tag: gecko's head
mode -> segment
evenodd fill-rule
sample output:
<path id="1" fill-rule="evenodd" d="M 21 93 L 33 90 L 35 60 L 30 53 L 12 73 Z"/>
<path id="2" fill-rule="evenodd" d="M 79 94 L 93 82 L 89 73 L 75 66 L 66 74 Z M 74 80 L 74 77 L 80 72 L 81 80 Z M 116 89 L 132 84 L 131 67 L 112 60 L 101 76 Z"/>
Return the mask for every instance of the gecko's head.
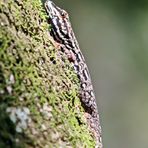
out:
<path id="1" fill-rule="evenodd" d="M 70 48 L 74 46 L 73 44 L 75 44 L 67 40 L 69 40 L 74 37 L 72 33 L 71 25 L 69 19 L 68 13 L 64 10 L 55 5 L 51 0 L 47 0 L 45 3 L 45 7 L 48 15 L 49 15 L 49 20 L 52 28 L 51 29 L 50 33 L 53 38 L 58 42 L 64 44 L 69 44 Z"/>
<path id="2" fill-rule="evenodd" d="M 67 21 L 65 20 L 69 20 L 69 17 L 67 12 L 54 4 L 51 0 L 47 0 L 45 3 L 45 7 L 48 14 L 52 22 L 52 23 L 56 23 L 53 21 L 57 21 L 55 22 L 59 23 L 63 24 L 63 23 Z M 60 24 L 56 24 L 58 25 Z"/>
<path id="3" fill-rule="evenodd" d="M 56 40 L 61 43 L 63 43 L 63 40 L 67 38 L 69 38 L 69 32 L 70 32 L 69 28 L 71 28 L 71 26 L 69 22 L 69 18 L 68 13 L 64 10 L 55 5 L 51 0 L 47 0 L 45 3 L 45 7 L 47 12 L 49 16 L 49 20 L 51 24 L 52 28 L 50 34 L 51 32 L 51 34 L 54 38 Z"/>

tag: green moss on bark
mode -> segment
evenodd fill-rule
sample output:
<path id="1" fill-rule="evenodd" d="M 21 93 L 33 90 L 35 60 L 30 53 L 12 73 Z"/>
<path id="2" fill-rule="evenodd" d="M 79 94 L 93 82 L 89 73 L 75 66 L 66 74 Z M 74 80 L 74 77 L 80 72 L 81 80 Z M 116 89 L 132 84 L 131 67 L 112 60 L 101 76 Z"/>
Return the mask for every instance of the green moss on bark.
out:
<path id="1" fill-rule="evenodd" d="M 86 122 L 83 116 L 83 109 L 81 108 L 81 104 L 78 97 L 78 93 L 79 83 L 77 77 L 73 71 L 72 67 L 62 52 L 54 47 L 49 37 L 50 26 L 46 20 L 47 17 L 44 11 L 44 8 L 39 0 L 29 1 L 31 0 L 11 0 L 7 1 L 3 0 L 0 3 L 0 28 L 1 26 L 0 35 L 0 113 L 0 147 L 52 147 L 94 147 L 95 142 L 87 128 Z"/>

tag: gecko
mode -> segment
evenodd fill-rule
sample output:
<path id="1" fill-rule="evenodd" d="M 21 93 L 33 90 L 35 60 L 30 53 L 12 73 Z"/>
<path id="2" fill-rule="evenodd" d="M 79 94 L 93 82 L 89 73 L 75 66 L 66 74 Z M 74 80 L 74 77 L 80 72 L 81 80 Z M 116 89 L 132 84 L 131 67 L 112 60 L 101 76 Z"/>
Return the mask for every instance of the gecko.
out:
<path id="1" fill-rule="evenodd" d="M 48 18 L 51 25 L 51 29 L 50 34 L 55 42 L 59 45 L 61 49 L 67 56 L 69 60 L 73 65 L 75 71 L 79 79 L 80 83 L 80 97 L 82 106 L 84 109 L 86 113 L 86 117 L 90 128 L 96 140 L 96 147 L 101 148 L 103 147 L 102 142 L 102 135 L 99 117 L 94 91 L 90 75 L 87 64 L 81 51 L 79 45 L 72 28 L 68 13 L 63 9 L 59 7 L 53 2 L 51 0 L 47 0 L 45 3 L 45 8 L 49 18 Z"/>

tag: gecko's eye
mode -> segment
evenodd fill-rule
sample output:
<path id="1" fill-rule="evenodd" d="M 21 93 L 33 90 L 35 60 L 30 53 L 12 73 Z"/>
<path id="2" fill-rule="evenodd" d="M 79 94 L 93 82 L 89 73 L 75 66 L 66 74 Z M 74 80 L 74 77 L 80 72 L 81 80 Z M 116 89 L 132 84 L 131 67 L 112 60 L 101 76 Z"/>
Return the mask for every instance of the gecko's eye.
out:
<path id="1" fill-rule="evenodd" d="M 63 17 L 65 17 L 66 14 L 64 13 L 66 12 L 62 12 L 61 15 Z"/>
<path id="2" fill-rule="evenodd" d="M 66 18 L 68 18 L 68 13 L 67 12 L 63 10 L 61 13 L 61 17 Z"/>

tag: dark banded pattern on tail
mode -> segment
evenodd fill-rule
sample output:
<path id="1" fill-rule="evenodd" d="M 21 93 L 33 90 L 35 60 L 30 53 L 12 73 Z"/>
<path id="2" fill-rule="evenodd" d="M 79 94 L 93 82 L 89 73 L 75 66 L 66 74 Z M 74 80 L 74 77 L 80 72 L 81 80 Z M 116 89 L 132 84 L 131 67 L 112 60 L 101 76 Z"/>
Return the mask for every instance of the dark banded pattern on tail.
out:
<path id="1" fill-rule="evenodd" d="M 97 142 L 101 145 L 97 146 L 100 148 L 104 147 L 102 146 L 101 135 L 101 130 L 99 118 L 96 101 L 90 76 L 84 57 L 79 47 L 79 45 L 77 41 L 71 26 L 71 22 L 70 24 L 68 13 L 64 10 L 55 5 L 51 0 L 47 0 L 45 4 L 45 7 L 47 12 L 49 16 L 50 21 L 52 28 L 50 33 L 54 40 L 61 45 L 62 49 L 63 47 L 66 52 L 67 50 L 75 56 L 74 57 L 72 61 L 74 66 L 74 68 L 80 80 L 80 86 L 81 86 L 80 90 L 80 94 L 82 105 L 87 113 L 88 113 L 88 118 L 90 126 L 94 131 L 95 133 L 95 137 L 97 138 Z"/>

